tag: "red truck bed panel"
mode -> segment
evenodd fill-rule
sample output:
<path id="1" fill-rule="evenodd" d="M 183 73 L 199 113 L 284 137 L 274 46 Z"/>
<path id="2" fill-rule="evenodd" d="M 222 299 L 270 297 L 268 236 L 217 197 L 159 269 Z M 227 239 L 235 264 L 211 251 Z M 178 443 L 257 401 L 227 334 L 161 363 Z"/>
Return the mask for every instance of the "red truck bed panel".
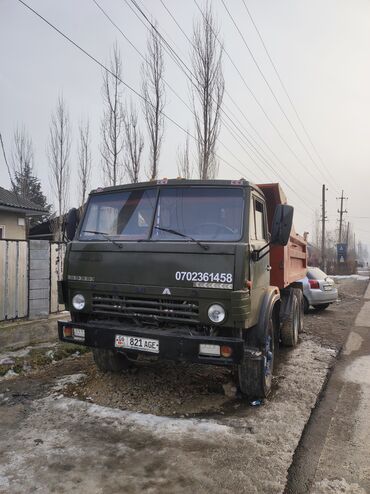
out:
<path id="1" fill-rule="evenodd" d="M 271 264 L 270 281 L 271 285 L 283 288 L 300 279 L 306 277 L 307 265 L 307 244 L 303 237 L 295 233 L 294 227 L 292 227 L 290 238 L 287 246 L 270 245 L 270 266 Z M 278 182 L 273 184 L 257 184 L 264 194 L 266 199 L 269 230 L 271 231 L 272 221 L 275 209 L 277 204 L 287 204 L 287 199 Z"/>

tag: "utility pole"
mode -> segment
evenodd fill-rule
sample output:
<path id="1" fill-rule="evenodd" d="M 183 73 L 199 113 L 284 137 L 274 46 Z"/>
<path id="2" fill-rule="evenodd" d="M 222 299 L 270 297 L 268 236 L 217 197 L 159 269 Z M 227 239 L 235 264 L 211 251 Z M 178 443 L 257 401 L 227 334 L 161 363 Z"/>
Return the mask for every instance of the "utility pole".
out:
<path id="1" fill-rule="evenodd" d="M 354 232 L 353 236 L 354 248 L 354 256 L 356 260 L 357 258 L 357 256 L 356 251 L 357 253 L 356 246 L 356 235 Z"/>
<path id="2" fill-rule="evenodd" d="M 321 246 L 321 250 L 322 268 L 325 273 L 326 271 L 326 247 L 325 228 L 325 224 L 327 219 L 326 214 L 326 198 L 325 200 L 326 190 L 327 190 L 325 184 L 323 184 L 322 187 L 322 225 Z"/>
<path id="3" fill-rule="evenodd" d="M 345 199 L 349 199 L 345 197 L 344 196 L 344 192 L 342 189 L 342 193 L 340 198 L 336 198 L 339 199 L 340 199 L 340 209 L 338 209 L 338 212 L 340 216 L 339 219 L 339 232 L 338 243 L 342 243 L 342 239 L 343 223 L 343 214 L 347 213 L 347 210 L 343 210 L 343 203 Z"/>

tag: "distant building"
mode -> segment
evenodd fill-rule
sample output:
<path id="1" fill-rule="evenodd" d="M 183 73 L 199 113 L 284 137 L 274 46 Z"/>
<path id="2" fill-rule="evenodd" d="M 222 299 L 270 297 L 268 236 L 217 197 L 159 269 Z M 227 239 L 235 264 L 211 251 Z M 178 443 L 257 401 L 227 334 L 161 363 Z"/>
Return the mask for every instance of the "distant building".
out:
<path id="1" fill-rule="evenodd" d="M 27 239 L 27 217 L 34 216 L 41 216 L 47 214 L 47 211 L 25 198 L 23 198 L 11 191 L 0 187 L 0 239 L 23 240 Z"/>

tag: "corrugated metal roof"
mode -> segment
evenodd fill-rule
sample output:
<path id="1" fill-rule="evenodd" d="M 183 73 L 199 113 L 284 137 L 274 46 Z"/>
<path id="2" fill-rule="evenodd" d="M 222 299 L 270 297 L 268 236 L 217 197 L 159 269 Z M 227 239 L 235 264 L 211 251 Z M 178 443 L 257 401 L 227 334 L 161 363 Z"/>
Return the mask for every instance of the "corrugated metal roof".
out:
<path id="1" fill-rule="evenodd" d="M 31 211 L 46 212 L 43 208 L 29 200 L 18 195 L 13 192 L 6 189 L 0 187 L 0 206 L 12 207 Z"/>

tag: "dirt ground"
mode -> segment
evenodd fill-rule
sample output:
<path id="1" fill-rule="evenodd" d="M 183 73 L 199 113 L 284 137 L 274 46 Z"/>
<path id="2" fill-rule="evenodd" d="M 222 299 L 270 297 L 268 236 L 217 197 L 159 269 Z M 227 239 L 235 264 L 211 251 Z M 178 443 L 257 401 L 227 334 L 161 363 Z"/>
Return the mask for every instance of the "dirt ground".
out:
<path id="1" fill-rule="evenodd" d="M 25 492 L 25 485 L 32 486 L 29 492 L 133 493 L 246 492 L 276 493 L 284 491 L 288 470 L 303 430 L 338 353 L 344 343 L 362 302 L 361 297 L 367 285 L 366 281 L 340 280 L 339 285 L 340 302 L 321 313 L 311 311 L 305 318 L 305 327 L 301 343 L 295 350 L 282 350 L 271 397 L 258 407 L 253 407 L 238 396 L 229 370 L 218 368 L 162 362 L 140 362 L 135 369 L 119 375 L 107 375 L 96 370 L 90 353 L 83 355 L 75 351 L 69 358 L 44 363 L 36 368 L 22 369 L 19 378 L 6 373 L 0 380 L 0 492 Z"/>

